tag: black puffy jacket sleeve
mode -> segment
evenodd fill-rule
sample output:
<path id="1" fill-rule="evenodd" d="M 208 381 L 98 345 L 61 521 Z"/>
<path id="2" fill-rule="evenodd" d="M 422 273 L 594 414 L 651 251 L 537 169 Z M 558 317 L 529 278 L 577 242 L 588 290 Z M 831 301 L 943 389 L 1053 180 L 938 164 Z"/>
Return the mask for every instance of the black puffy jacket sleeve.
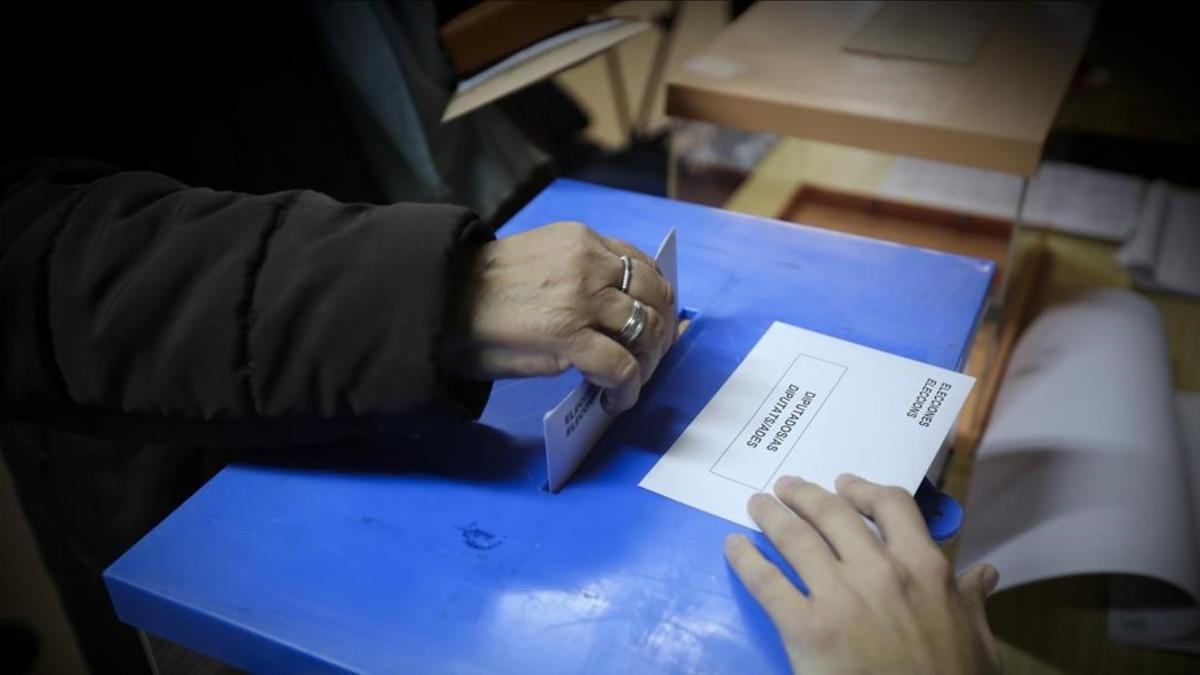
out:
<path id="1" fill-rule="evenodd" d="M 309 190 L 259 196 L 189 187 L 154 173 L 126 172 L 88 161 L 40 160 L 0 168 L 0 293 L 4 306 L 0 336 L 3 414 L 88 432 L 205 444 L 264 444 L 322 442 L 371 429 L 378 421 L 464 419 L 480 414 L 490 385 L 459 380 L 439 370 L 436 357 L 454 281 L 453 269 L 459 253 L 489 240 L 492 234 L 467 209 L 445 205 L 399 204 L 384 206 L 345 204 Z"/>

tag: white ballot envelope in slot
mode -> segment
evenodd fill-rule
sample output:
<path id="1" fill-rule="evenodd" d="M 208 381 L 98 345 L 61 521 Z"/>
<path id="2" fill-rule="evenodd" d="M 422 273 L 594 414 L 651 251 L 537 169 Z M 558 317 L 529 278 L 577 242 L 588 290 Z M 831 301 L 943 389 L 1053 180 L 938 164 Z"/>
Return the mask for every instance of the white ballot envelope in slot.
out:
<path id="1" fill-rule="evenodd" d="M 601 401 L 602 389 L 583 380 L 558 404 L 543 417 L 543 425 L 548 479 L 546 484 L 551 492 L 557 492 L 568 480 L 610 425 L 615 416 L 604 410 Z M 661 242 L 654 261 L 664 277 L 675 291 L 675 316 L 679 317 L 676 231 L 672 229 Z"/>
<path id="2" fill-rule="evenodd" d="M 777 477 L 793 474 L 832 491 L 838 475 L 852 473 L 881 484 L 900 486 L 914 493 L 951 428 L 975 380 L 970 376 L 879 351 L 776 321 L 704 408 L 640 483 L 642 487 L 689 506 L 755 529 L 745 507 L 752 494 L 771 490 Z"/>

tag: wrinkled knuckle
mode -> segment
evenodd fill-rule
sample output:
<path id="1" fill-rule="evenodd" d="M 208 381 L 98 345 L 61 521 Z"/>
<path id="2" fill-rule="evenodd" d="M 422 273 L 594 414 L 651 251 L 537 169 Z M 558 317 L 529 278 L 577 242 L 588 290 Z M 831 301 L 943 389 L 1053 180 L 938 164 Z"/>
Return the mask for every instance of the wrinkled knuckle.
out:
<path id="1" fill-rule="evenodd" d="M 581 327 L 581 323 L 576 312 L 564 308 L 551 311 L 547 313 L 543 322 L 543 330 L 546 335 L 559 339 L 569 339 L 578 334 Z"/>
<path id="2" fill-rule="evenodd" d="M 613 284 L 613 280 L 600 269 L 598 265 L 593 265 L 588 272 L 579 275 L 578 288 L 589 298 L 608 303 L 618 301 L 620 292 Z"/>
<path id="3" fill-rule="evenodd" d="M 605 289 L 594 287 L 586 282 L 586 280 L 576 277 L 571 280 L 566 290 L 566 296 L 571 307 L 576 308 L 585 308 L 594 306 L 594 302 L 603 302 L 602 291 Z"/>

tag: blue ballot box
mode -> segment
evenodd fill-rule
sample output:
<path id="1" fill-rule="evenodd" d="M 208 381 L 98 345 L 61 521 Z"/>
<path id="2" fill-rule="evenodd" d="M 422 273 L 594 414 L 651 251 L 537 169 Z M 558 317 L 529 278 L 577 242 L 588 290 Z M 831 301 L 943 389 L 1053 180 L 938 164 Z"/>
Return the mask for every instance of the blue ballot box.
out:
<path id="1" fill-rule="evenodd" d="M 678 228 L 680 304 L 696 313 L 692 326 L 660 366 L 635 409 L 619 417 L 561 493 L 546 493 L 541 418 L 581 377 L 572 371 L 556 378 L 498 382 L 480 423 L 345 451 L 338 462 L 296 456 L 274 463 L 230 465 L 107 570 L 107 585 L 121 620 L 241 668 L 264 672 L 597 672 L 786 671 L 787 661 L 772 626 L 727 567 L 722 555 L 723 538 L 741 527 L 641 489 L 636 485 L 708 401 L 773 321 L 779 320 L 950 369 L 962 364 L 988 292 L 993 263 L 824 231 L 560 179 L 500 230 L 503 237 L 557 220 L 578 220 L 651 251 L 671 227 Z M 927 511 L 957 506 L 925 488 L 922 497 Z M 933 519 L 934 530 L 957 527 L 952 521 Z"/>

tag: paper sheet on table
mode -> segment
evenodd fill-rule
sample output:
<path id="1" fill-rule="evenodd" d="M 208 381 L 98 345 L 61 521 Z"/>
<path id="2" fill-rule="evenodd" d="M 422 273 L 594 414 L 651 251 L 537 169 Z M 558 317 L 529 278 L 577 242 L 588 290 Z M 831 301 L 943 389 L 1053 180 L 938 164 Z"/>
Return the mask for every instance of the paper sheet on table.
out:
<path id="1" fill-rule="evenodd" d="M 564 31 L 525 48 L 481 72 L 460 82 L 443 113 L 441 121 L 445 123 L 469 113 L 485 105 L 545 79 L 582 61 L 613 47 L 650 27 L 648 22 L 633 19 L 610 18 Z"/>
<path id="2" fill-rule="evenodd" d="M 744 506 L 753 493 L 769 490 L 777 476 L 794 474 L 832 490 L 836 477 L 846 471 L 880 483 L 899 485 L 913 493 L 945 438 L 975 380 L 969 376 L 928 365 L 778 322 L 770 327 L 712 399 L 640 483 L 642 487 L 682 503 L 754 529 Z"/>
<path id="3" fill-rule="evenodd" d="M 966 65 L 972 63 L 993 28 L 997 15 L 995 3 L 985 2 L 931 2 L 885 3 L 844 42 L 843 49 L 893 57 L 904 57 Z"/>
<path id="4" fill-rule="evenodd" d="M 952 210 L 1010 220 L 1015 216 L 1020 197 L 1022 178 L 1013 174 L 909 157 L 898 157 L 880 189 L 882 195 L 903 200 L 946 208 Z"/>
<path id="5" fill-rule="evenodd" d="M 1043 228 L 1112 241 L 1126 241 L 1137 223 L 1147 182 L 1138 177 L 1063 163 L 1045 162 L 1030 182 L 1021 218 L 1023 226 Z M 948 209 L 1009 220 L 1014 217 L 1020 200 L 1021 178 L 1017 175 L 901 156 L 896 160 L 880 191 L 884 196 Z"/>
<path id="6" fill-rule="evenodd" d="M 543 426 L 549 491 L 556 492 L 565 484 L 615 418 L 602 408 L 600 388 L 584 381 L 570 391 L 565 398 L 543 417 Z M 672 229 L 659 245 L 655 260 L 660 272 L 675 291 L 674 315 L 678 318 L 678 272 L 676 231 Z"/>
<path id="7" fill-rule="evenodd" d="M 1171 186 L 1163 181 L 1155 181 L 1148 190 L 1133 237 L 1117 254 L 1117 261 L 1129 269 L 1130 274 L 1139 285 L 1151 289 L 1175 292 L 1200 297 L 1200 192 Z"/>
<path id="8" fill-rule="evenodd" d="M 1120 605 L 1109 612 L 1109 634 L 1115 640 L 1166 649 L 1200 654 L 1200 608 L 1193 604 L 1180 604 L 1178 594 L 1158 592 L 1146 593 L 1144 585 L 1131 584 L 1129 578 L 1113 579 L 1110 595 Z M 1176 416 L 1179 426 L 1192 499 L 1191 514 L 1200 514 L 1200 392 L 1176 392 Z"/>
<path id="9" fill-rule="evenodd" d="M 1000 590 L 1055 577 L 1100 573 L 1138 575 L 1164 581 L 1193 596 L 1200 597 L 1200 574 L 1196 514 L 1177 432 L 1168 357 L 1160 319 L 1151 302 L 1129 291 L 1100 291 L 1046 312 L 1026 331 L 1013 354 L 976 459 L 958 560 L 963 567 L 979 561 L 992 562 L 1001 572 Z"/>
<path id="10" fill-rule="evenodd" d="M 1059 231 L 1112 241 L 1125 241 L 1131 234 L 1137 221 L 1147 182 L 1139 177 L 1065 163 L 1045 162 L 1030 184 L 1022 214 L 1022 222 L 1034 227 L 1047 227 Z"/>

